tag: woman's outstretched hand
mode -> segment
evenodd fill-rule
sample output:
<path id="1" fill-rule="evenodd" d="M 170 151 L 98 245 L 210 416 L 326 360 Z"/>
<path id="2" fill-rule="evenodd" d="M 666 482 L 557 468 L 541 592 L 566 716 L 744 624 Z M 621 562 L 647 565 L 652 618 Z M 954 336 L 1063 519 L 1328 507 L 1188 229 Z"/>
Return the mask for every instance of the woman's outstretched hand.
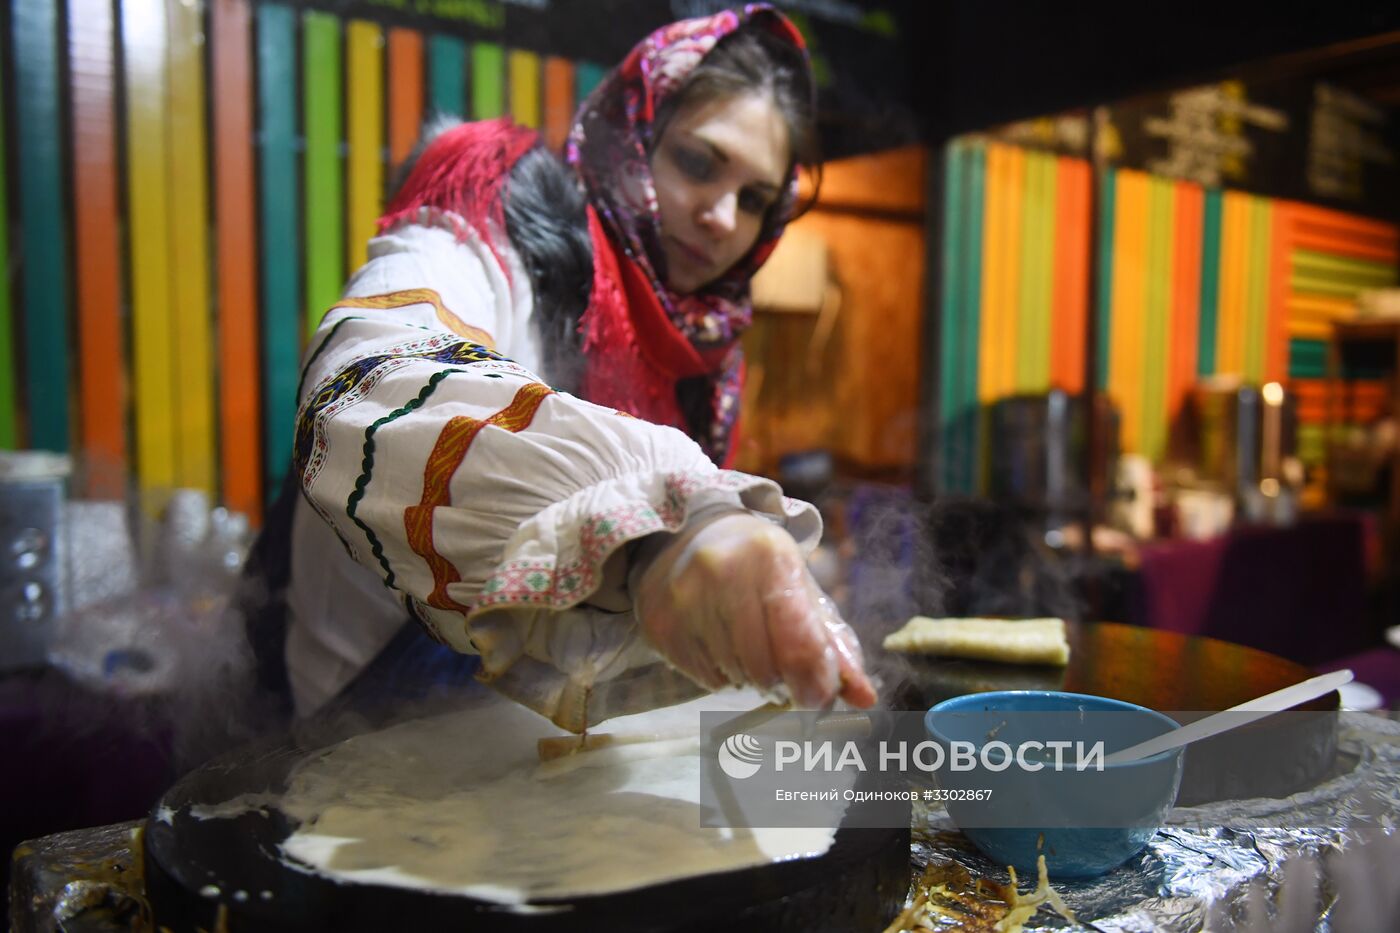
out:
<path id="1" fill-rule="evenodd" d="M 798 707 L 818 708 L 839 697 L 857 708 L 873 705 L 877 694 L 864 670 L 858 638 L 810 575 L 799 547 L 787 531 L 746 512 L 726 512 L 712 518 L 701 518 L 679 534 L 652 542 L 633 577 L 635 606 L 647 638 L 676 668 L 709 690 L 746 683 L 768 691 L 782 684 Z"/>

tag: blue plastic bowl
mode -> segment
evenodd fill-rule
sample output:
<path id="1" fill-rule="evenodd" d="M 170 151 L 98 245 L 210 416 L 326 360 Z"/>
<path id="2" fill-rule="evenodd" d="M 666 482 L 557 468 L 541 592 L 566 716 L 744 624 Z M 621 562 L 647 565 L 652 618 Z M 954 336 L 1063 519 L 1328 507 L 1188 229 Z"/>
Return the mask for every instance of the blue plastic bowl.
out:
<path id="1" fill-rule="evenodd" d="M 950 763 L 954 742 L 978 749 L 974 766 L 960 770 L 942 766 L 934 773 L 952 821 L 981 851 L 998 864 L 1015 866 L 1020 872 L 1034 873 L 1038 854 L 1045 854 L 1049 875 L 1059 878 L 1086 878 L 1104 874 L 1138 854 L 1152 838 L 1176 800 L 1182 772 L 1182 747 L 1135 762 L 1081 770 L 1072 751 L 1065 751 L 1061 767 L 1047 754 L 1022 743 L 1058 741 L 1083 742 L 1088 749 L 1101 741 L 1106 755 L 1178 727 L 1177 723 L 1165 715 L 1138 705 L 1100 697 L 1053 691 L 1002 691 L 966 695 L 937 704 L 924 714 L 925 729 Z M 1030 749 L 1014 762 L 994 743 L 1006 743 L 1010 749 Z"/>

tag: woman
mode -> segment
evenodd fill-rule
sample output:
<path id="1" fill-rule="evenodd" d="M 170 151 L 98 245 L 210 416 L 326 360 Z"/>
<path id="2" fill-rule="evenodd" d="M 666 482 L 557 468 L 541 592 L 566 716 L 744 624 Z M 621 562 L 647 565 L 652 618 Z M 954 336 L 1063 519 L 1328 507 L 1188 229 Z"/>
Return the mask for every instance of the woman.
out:
<path id="1" fill-rule="evenodd" d="M 287 582 L 287 620 L 267 613 L 258 625 L 264 673 L 288 683 L 297 713 L 310 713 L 338 694 L 463 673 L 463 653 L 481 656 L 476 677 L 575 732 L 611 716 L 674 703 L 729 684 L 752 684 L 807 705 L 874 702 L 855 638 L 805 571 L 801 553 L 820 535 L 817 514 L 766 480 L 718 469 L 731 453 L 743 363 L 736 339 L 749 321 L 748 280 L 772 249 L 793 206 L 796 165 L 811 161 L 812 89 L 800 34 L 780 13 L 757 6 L 666 26 L 645 39 L 584 103 L 568 145 L 567 166 L 539 147 L 537 135 L 503 120 L 458 126 L 430 141 L 385 213 L 369 257 L 313 336 L 302 378 L 292 479 L 302 491 L 291 518 L 289 567 L 277 567 L 273 520 L 256 557 L 272 589 Z"/>

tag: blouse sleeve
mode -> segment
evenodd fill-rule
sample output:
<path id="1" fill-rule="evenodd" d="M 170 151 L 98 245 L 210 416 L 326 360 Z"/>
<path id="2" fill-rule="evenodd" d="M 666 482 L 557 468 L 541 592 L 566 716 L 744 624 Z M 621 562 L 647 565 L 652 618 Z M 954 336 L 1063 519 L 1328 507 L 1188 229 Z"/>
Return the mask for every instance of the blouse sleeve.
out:
<path id="1" fill-rule="evenodd" d="M 490 249 L 469 235 L 465 241 L 439 233 L 379 251 L 325 317 L 310 344 L 303 374 L 293 462 L 309 503 L 334 531 L 351 557 L 408 598 L 419 619 L 439 642 L 483 657 L 479 678 L 573 732 L 610 717 L 685 700 L 701 691 L 664 662 L 644 641 L 625 588 L 625 544 L 655 532 L 678 530 L 695 511 L 723 506 L 747 508 L 788 528 L 804 546 L 815 546 L 821 524 L 812 506 L 787 499 L 772 481 L 716 468 L 685 434 L 558 392 L 504 352 L 500 333 L 522 345 L 520 301 L 528 301 L 528 285 L 517 267 L 522 297 Z"/>

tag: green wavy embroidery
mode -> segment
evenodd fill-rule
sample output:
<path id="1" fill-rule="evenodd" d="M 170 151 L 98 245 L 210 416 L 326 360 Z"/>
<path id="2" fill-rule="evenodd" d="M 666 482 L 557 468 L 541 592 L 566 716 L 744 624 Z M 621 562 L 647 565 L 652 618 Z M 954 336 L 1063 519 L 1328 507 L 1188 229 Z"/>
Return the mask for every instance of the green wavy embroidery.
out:
<path id="1" fill-rule="evenodd" d="M 370 528 L 356 516 L 357 505 L 363 498 L 372 474 L 375 447 L 374 435 L 380 427 L 419 408 L 448 374 L 464 372 L 459 369 L 448 369 L 433 374 L 415 398 L 400 408 L 377 420 L 366 429 L 363 449 L 362 470 L 347 501 L 347 513 L 356 526 L 360 528 L 370 542 L 372 552 L 385 572 L 384 585 L 391 588 L 394 584 L 395 575 L 384 556 L 382 544 Z"/>

